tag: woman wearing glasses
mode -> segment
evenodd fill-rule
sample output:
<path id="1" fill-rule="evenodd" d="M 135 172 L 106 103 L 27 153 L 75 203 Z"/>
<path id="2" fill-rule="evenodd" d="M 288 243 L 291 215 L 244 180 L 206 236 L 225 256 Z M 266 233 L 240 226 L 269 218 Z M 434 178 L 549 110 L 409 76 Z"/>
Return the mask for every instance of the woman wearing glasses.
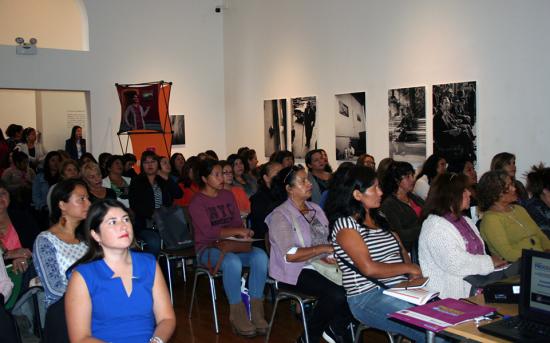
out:
<path id="1" fill-rule="evenodd" d="M 330 264 L 334 264 L 333 249 L 328 240 L 328 221 L 323 211 L 317 204 L 307 201 L 311 196 L 312 190 L 312 185 L 304 168 L 299 165 L 282 169 L 272 181 L 272 191 L 276 197 L 284 201 L 265 219 L 269 229 L 270 253 L 270 262 L 269 268 L 270 276 L 277 280 L 281 288 L 295 290 L 317 297 L 317 303 L 312 314 L 308 319 L 308 337 L 310 342 L 319 342 L 322 335 L 329 342 L 338 341 L 337 336 L 341 337 L 345 335 L 347 325 L 350 321 L 351 315 L 347 303 L 344 288 L 328 279 L 315 270 L 313 266 L 318 259 Z M 305 341 L 303 335 L 299 337 L 298 342 Z"/>
<path id="2" fill-rule="evenodd" d="M 513 178 L 505 170 L 496 170 L 485 173 L 481 178 L 478 185 L 478 198 L 480 210 L 484 212 L 480 228 L 481 234 L 493 255 L 497 255 L 510 262 L 514 262 L 521 257 L 522 249 L 530 249 L 539 251 L 550 250 L 550 240 L 537 225 L 522 206 L 516 204 L 518 197 Z"/>

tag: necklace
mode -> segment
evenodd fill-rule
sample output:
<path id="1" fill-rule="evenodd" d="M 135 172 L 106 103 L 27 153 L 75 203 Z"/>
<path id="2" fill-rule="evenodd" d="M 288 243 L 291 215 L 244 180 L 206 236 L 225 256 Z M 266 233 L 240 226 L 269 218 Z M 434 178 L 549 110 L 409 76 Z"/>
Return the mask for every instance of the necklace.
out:
<path id="1" fill-rule="evenodd" d="M 515 219 L 514 212 L 515 214 L 515 209 L 516 208 L 512 207 L 512 211 L 508 212 L 504 212 L 508 218 L 512 220 L 519 225 L 526 231 L 528 232 L 529 231 L 527 227 L 516 218 Z M 535 241 L 531 236 L 530 241 L 531 245 L 533 245 L 533 247 L 536 243 Z"/>

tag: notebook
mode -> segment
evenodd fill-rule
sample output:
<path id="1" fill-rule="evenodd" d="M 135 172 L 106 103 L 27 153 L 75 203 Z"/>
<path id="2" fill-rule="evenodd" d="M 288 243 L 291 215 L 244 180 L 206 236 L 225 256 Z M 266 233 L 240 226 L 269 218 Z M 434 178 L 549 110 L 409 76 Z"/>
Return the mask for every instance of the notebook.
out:
<path id="1" fill-rule="evenodd" d="M 550 342 L 550 253 L 546 252 L 539 252 L 531 250 L 523 250 L 521 265 L 520 295 L 519 308 L 519 315 L 501 320 L 485 325 L 478 327 L 479 331 L 516 342 Z"/>

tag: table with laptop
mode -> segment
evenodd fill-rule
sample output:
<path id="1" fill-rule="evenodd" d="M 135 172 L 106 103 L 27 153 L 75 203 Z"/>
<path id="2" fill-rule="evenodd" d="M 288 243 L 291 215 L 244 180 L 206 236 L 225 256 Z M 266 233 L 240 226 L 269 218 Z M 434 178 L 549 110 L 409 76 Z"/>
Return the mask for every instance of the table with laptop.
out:
<path id="1" fill-rule="evenodd" d="M 477 295 L 466 300 L 479 305 L 496 308 L 495 315 L 500 318 L 489 321 L 485 320 L 479 321 L 470 321 L 454 326 L 449 326 L 436 334 L 462 340 L 485 342 L 550 342 L 550 253 L 530 250 L 524 250 L 522 255 L 519 297 L 518 303 L 485 303 L 484 295 Z M 434 342 L 436 333 L 432 331 L 427 331 L 427 342 Z"/>

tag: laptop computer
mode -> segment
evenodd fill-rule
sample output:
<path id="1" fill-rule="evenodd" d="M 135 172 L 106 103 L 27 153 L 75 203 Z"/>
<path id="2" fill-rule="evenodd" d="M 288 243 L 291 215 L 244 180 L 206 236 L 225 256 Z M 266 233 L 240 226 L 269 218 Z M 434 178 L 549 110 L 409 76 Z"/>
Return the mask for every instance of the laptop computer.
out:
<path id="1" fill-rule="evenodd" d="M 478 327 L 479 331 L 516 342 L 550 342 L 550 253 L 530 250 L 523 250 L 521 265 L 520 297 L 519 306 L 519 315 L 507 318 L 485 325 Z"/>

